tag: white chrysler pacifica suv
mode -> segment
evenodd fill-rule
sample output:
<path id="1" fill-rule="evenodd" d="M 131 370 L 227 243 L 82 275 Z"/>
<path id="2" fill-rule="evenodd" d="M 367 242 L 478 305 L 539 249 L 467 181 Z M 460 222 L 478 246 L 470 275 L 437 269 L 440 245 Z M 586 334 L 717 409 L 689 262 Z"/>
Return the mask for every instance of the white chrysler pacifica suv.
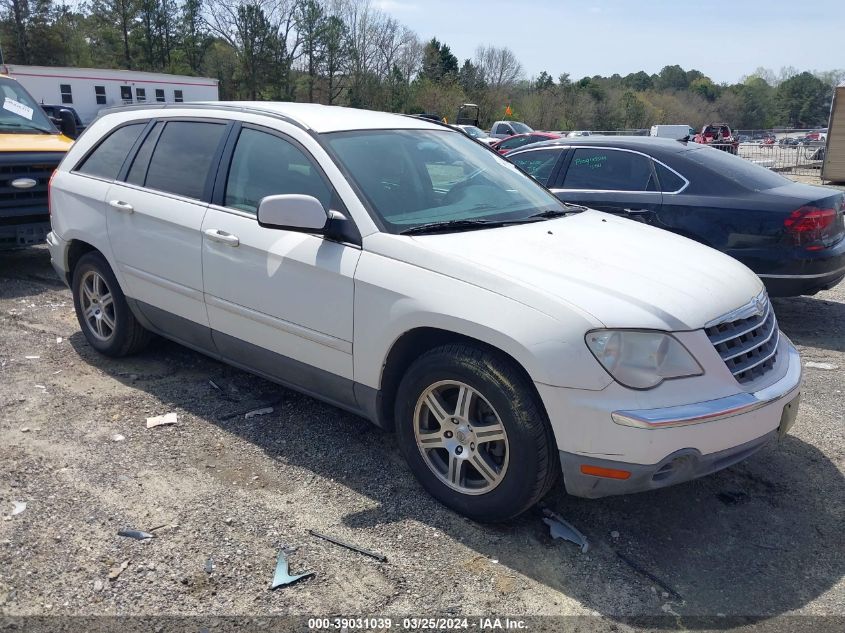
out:
<path id="1" fill-rule="evenodd" d="M 110 357 L 137 352 L 153 332 L 358 414 L 397 434 L 400 450 L 425 489 L 448 506 L 477 520 L 505 520 L 531 507 L 561 476 L 570 494 L 594 497 L 654 489 L 707 474 L 742 460 L 791 426 L 797 414 L 802 365 L 794 347 L 780 331 L 761 281 L 742 264 L 714 250 L 643 224 L 563 203 L 503 158 L 456 130 L 424 119 L 318 105 L 283 103 L 188 103 L 120 109 L 99 116 L 70 150 L 50 182 L 52 229 L 48 241 L 54 267 L 71 288 L 80 325 L 90 345 Z"/>

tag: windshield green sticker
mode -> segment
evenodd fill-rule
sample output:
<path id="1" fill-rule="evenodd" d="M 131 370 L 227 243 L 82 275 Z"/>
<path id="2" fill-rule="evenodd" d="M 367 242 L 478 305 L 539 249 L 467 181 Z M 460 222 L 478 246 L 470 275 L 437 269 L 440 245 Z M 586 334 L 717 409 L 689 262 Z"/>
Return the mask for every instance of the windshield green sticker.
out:
<path id="1" fill-rule="evenodd" d="M 4 109 L 24 118 L 31 121 L 33 118 L 34 110 L 26 105 L 8 97 L 6 97 L 3 104 L 3 109 Z"/>
<path id="2" fill-rule="evenodd" d="M 592 169 L 597 169 L 602 167 L 604 163 L 607 159 L 607 155 L 598 155 L 587 158 L 574 158 L 574 166 L 581 166 L 586 167 Z"/>

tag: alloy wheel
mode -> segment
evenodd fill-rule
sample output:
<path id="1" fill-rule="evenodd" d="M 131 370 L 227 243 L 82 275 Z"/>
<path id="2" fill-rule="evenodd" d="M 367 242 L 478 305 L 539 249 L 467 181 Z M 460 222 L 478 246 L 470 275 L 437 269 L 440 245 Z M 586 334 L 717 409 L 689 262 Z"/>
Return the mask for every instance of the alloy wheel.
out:
<path id="1" fill-rule="evenodd" d="M 79 299 L 84 321 L 92 335 L 98 340 L 105 342 L 109 341 L 114 335 L 116 326 L 115 308 L 112 294 L 104 278 L 97 271 L 89 270 L 83 274 L 79 286 Z"/>
<path id="2" fill-rule="evenodd" d="M 501 483 L 507 470 L 509 457 L 509 448 L 507 434 L 498 413 L 478 391 L 463 382 L 449 380 L 438 382 L 428 387 L 421 395 L 415 408 L 414 421 L 414 432 L 417 445 L 428 467 L 447 486 L 463 494 L 476 495 L 488 493 Z"/>

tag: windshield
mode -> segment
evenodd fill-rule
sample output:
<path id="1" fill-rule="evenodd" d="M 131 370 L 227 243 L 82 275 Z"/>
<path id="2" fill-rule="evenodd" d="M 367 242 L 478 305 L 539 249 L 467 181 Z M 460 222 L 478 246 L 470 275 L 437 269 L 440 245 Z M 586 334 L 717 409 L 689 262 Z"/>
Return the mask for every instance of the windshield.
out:
<path id="1" fill-rule="evenodd" d="M 474 138 L 481 138 L 487 136 L 482 130 L 474 126 L 468 125 L 463 127 L 465 133 Z"/>
<path id="2" fill-rule="evenodd" d="M 0 79 L 0 132 L 4 133 L 15 132 L 31 132 L 35 131 L 47 133 L 56 133 L 55 128 L 40 107 L 30 95 L 15 81 L 7 79 Z"/>
<path id="3" fill-rule="evenodd" d="M 368 130 L 324 134 L 330 149 L 361 191 L 387 232 L 397 233 L 430 223 L 471 220 L 485 222 L 505 222 L 518 221 L 543 212 L 566 212 L 564 204 L 512 164 L 461 134 L 444 130 Z"/>
<path id="4" fill-rule="evenodd" d="M 529 133 L 534 132 L 532 128 L 525 124 L 520 122 L 510 122 L 510 123 L 514 130 L 518 134 Z"/>

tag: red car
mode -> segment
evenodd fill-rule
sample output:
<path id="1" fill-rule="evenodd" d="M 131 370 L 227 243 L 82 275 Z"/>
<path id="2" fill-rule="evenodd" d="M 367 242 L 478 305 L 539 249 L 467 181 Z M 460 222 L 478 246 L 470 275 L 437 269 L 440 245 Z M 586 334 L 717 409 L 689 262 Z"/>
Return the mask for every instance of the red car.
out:
<path id="1" fill-rule="evenodd" d="M 501 154 L 505 154 L 517 148 L 530 144 L 548 140 L 562 138 L 560 135 L 546 132 L 532 132 L 530 133 L 514 135 L 491 144 L 491 147 Z"/>
<path id="2" fill-rule="evenodd" d="M 694 142 L 702 144 L 711 145 L 721 150 L 737 155 L 738 151 L 739 142 L 727 124 L 723 123 L 712 123 L 703 127 L 701 133 L 695 135 Z"/>

